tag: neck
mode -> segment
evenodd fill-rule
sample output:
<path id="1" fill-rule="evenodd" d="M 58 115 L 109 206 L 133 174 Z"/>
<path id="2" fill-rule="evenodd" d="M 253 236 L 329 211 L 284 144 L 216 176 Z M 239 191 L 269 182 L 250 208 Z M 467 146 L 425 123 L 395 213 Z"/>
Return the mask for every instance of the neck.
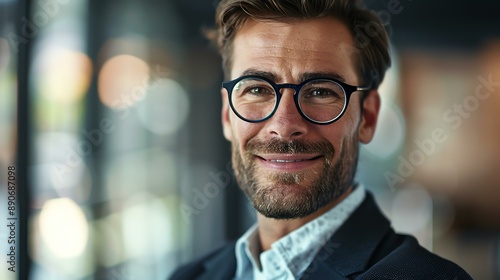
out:
<path id="1" fill-rule="evenodd" d="M 305 217 L 301 218 L 286 220 L 280 220 L 266 217 L 259 213 L 257 213 L 258 230 L 261 248 L 262 252 L 268 250 L 274 242 L 285 236 L 291 232 L 297 229 L 320 216 L 337 205 L 347 197 L 351 193 L 352 189 L 352 185 L 343 195 L 327 204 L 327 205 L 319 209 L 315 212 Z"/>

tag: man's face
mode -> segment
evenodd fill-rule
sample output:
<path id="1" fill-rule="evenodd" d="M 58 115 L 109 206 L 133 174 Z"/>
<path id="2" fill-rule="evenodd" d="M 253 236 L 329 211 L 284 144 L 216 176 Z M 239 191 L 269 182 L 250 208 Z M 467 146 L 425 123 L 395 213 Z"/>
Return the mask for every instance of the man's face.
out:
<path id="1" fill-rule="evenodd" d="M 267 217 L 279 219 L 291 219 L 307 216 L 326 206 L 347 191 L 352 184 L 357 162 L 358 142 L 369 142 L 373 136 L 379 105 L 378 94 L 374 91 L 369 92 L 362 114 L 360 110 L 359 91 L 353 94 L 346 112 L 340 120 L 328 125 L 319 125 L 308 122 L 299 114 L 293 99 L 293 90 L 287 88 L 281 92 L 282 96 L 278 109 L 270 119 L 260 123 L 251 123 L 241 120 L 229 109 L 227 93 L 223 88 L 223 104 L 222 115 L 224 135 L 232 144 L 232 159 L 236 177 L 240 186 L 260 213 Z M 331 18 L 322 19 L 290 21 L 286 23 L 273 21 L 247 21 L 237 33 L 233 45 L 231 80 L 243 75 L 254 74 L 264 75 L 277 83 L 301 83 L 305 77 L 317 76 L 339 78 L 348 84 L 360 86 L 351 49 L 354 44 L 352 36 L 346 26 L 339 21 Z"/>

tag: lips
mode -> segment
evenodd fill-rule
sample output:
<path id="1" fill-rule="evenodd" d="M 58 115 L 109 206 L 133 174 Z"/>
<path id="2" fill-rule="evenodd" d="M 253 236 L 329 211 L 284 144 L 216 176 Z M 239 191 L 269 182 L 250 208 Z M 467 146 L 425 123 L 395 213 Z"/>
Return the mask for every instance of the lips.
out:
<path id="1" fill-rule="evenodd" d="M 316 158 L 320 157 L 320 155 L 300 154 L 271 154 L 267 155 L 256 155 L 260 158 L 266 161 L 275 162 L 281 162 L 285 163 L 290 162 L 298 162 L 316 159 Z"/>
<path id="2" fill-rule="evenodd" d="M 297 171 L 310 168 L 318 162 L 322 155 L 300 154 L 270 154 L 268 155 L 256 155 L 256 157 L 260 163 L 266 168 L 281 171 Z"/>

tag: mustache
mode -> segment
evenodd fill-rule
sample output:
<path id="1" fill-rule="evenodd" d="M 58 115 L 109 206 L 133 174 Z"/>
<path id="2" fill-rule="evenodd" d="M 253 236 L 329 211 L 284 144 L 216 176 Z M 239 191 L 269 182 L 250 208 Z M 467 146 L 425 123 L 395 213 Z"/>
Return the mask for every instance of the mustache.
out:
<path id="1" fill-rule="evenodd" d="M 323 154 L 327 156 L 333 156 L 335 150 L 333 146 L 330 142 L 326 141 L 313 141 L 315 142 L 300 140 L 295 140 L 285 141 L 277 139 L 272 139 L 264 141 L 256 139 L 252 139 L 246 143 L 246 148 L 247 152 L 251 154 L 264 153 L 270 153 L 297 154 L 301 153 L 312 154 Z"/>

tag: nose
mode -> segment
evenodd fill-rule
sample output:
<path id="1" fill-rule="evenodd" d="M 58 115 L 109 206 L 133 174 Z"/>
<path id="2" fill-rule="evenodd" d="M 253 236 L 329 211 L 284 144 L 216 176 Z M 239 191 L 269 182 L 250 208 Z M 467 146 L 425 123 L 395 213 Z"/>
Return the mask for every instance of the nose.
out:
<path id="1" fill-rule="evenodd" d="M 291 140 L 299 138 L 308 133 L 309 124 L 300 114 L 294 100 L 294 89 L 281 89 L 281 98 L 276 111 L 272 117 L 267 122 L 267 132 L 272 136 L 281 138 L 285 140 Z"/>

